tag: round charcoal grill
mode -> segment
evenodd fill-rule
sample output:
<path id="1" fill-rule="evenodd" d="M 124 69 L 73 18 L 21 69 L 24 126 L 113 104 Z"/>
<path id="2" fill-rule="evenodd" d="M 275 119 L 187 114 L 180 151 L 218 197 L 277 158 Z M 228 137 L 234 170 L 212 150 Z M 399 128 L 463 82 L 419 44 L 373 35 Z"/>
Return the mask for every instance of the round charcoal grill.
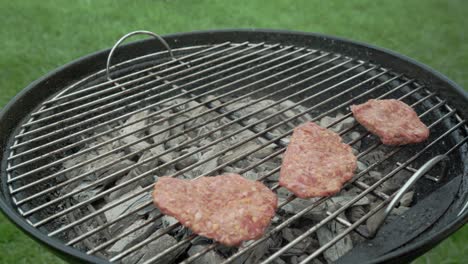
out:
<path id="1" fill-rule="evenodd" d="M 315 263 L 335 261 L 339 263 L 409 261 L 428 250 L 462 226 L 468 219 L 467 201 L 468 185 L 468 129 L 466 125 L 468 95 L 462 89 L 442 75 L 406 57 L 368 45 L 316 34 L 262 30 L 229 30 L 178 34 L 161 37 L 146 31 L 133 32 L 121 39 L 112 49 L 92 54 L 62 67 L 33 83 L 16 96 L 0 113 L 0 136 L 3 149 L 2 156 L 0 205 L 5 214 L 24 231 L 69 261 L 140 263 L 203 263 L 207 261 L 229 263 Z M 189 178 L 217 175 L 234 171 L 248 178 L 261 181 L 277 193 L 279 198 L 278 213 L 262 239 L 247 242 L 238 248 L 228 248 L 194 234 L 169 217 L 163 215 L 152 205 L 151 190 L 158 176 Z M 300 200 L 277 185 L 282 155 L 294 127 L 306 121 L 313 121 L 337 132 L 354 150 L 360 162 L 354 178 L 334 197 Z M 365 102 L 371 98 L 397 99 L 411 105 L 431 131 L 430 137 L 425 143 L 396 147 L 385 146 L 353 120 L 348 106 Z M 120 45 L 123 40 L 135 34 L 151 35 L 151 39 Z"/>

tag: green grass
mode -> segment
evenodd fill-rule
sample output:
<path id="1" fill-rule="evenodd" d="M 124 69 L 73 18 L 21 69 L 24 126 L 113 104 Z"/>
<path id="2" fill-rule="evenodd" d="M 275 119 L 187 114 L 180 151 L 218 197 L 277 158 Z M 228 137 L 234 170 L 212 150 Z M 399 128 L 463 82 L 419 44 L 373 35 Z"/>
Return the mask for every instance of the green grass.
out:
<path id="1" fill-rule="evenodd" d="M 72 1 L 35 0 L 21 1 L 0 0 L 1 49 L 0 56 L 0 108 L 4 105 L 27 84 L 53 69 L 86 54 L 109 47 L 123 34 L 138 29 L 145 29 L 162 34 L 195 30 L 229 28 L 273 28 L 325 33 L 370 43 L 400 52 L 429 65 L 447 76 L 464 87 L 468 87 L 468 47 L 466 33 L 468 1 L 434 1 L 430 0 L 412 1 L 399 0 L 389 1 L 293 1 L 184 1 L 180 0 L 162 1 Z M 60 261 L 31 240 L 0 216 L 0 263 L 57 263 Z M 468 227 L 464 227 L 449 239 L 417 260 L 416 263 L 462 263 L 468 259 Z"/>

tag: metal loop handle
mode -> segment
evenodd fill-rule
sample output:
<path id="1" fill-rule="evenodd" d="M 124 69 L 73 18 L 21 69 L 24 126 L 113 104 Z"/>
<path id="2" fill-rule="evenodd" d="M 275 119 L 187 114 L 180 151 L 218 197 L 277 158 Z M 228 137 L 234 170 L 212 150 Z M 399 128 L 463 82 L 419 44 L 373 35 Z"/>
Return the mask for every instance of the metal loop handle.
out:
<path id="1" fill-rule="evenodd" d="M 378 219 L 377 226 L 374 230 L 370 230 L 370 237 L 374 237 L 382 225 L 385 220 L 393 209 L 399 202 L 402 197 L 416 182 L 420 178 L 433 168 L 438 162 L 444 161 L 443 165 L 443 169 L 441 175 L 441 180 L 447 174 L 448 168 L 448 162 L 449 160 L 446 155 L 438 155 L 427 162 L 416 171 L 402 187 L 396 194 L 389 204 L 386 208 L 383 215 Z"/>
<path id="2" fill-rule="evenodd" d="M 110 77 L 109 69 L 110 67 L 112 56 L 116 49 L 123 41 L 132 36 L 140 34 L 147 35 L 151 36 L 158 40 L 164 45 L 172 59 L 178 61 L 174 56 L 172 50 L 164 39 L 155 33 L 148 31 L 142 30 L 138 30 L 140 31 L 134 31 L 127 34 L 120 38 L 115 44 L 112 48 L 109 54 L 107 59 L 106 70 L 106 76 L 109 81 L 113 81 Z"/>

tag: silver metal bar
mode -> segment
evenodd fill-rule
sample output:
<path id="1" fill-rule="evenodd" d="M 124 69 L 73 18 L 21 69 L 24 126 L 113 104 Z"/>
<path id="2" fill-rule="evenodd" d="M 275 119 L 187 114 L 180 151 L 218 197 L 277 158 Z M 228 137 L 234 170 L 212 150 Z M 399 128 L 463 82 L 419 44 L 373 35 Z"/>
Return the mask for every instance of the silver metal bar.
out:
<path id="1" fill-rule="evenodd" d="M 145 240 L 134 246 L 132 248 L 120 253 L 119 256 L 120 257 L 124 257 L 124 256 L 129 254 L 133 251 L 156 239 L 157 238 L 150 238 L 146 240 Z M 278 167 L 271 172 L 257 180 L 261 180 L 271 175 L 275 172 L 279 171 L 280 167 Z M 256 151 L 256 149 L 253 150 L 248 152 L 249 153 L 244 153 L 240 156 L 245 156 Z M 276 140 L 277 139 L 273 139 L 273 140 L 264 144 L 263 146 L 269 145 L 270 143 L 271 142 Z M 276 186 L 272 188 L 272 190 L 276 190 L 279 186 L 280 185 L 276 185 Z M 230 163 L 233 161 L 238 159 L 234 159 L 222 165 L 227 165 L 225 164 Z M 283 137 L 285 135 L 282 135 L 277 138 Z M 281 149 L 284 150 L 285 150 L 285 148 Z M 364 235 L 366 234 L 362 234 L 360 235 Z M 117 261 L 117 257 L 116 255 L 116 259 Z M 204 175 L 199 176 L 200 177 Z M 280 205 L 279 208 L 281 207 Z"/>
<path id="2" fill-rule="evenodd" d="M 80 135 L 86 132 L 92 131 L 97 128 L 102 126 L 107 125 L 145 110 L 159 105 L 163 103 L 182 96 L 187 93 L 182 93 L 182 94 L 161 101 L 155 104 L 150 105 L 131 112 L 119 117 L 104 122 L 97 126 L 85 129 L 81 131 L 77 132 L 65 137 L 55 140 L 51 142 L 32 149 L 31 151 L 39 149 L 49 145 L 53 143 L 54 144 L 61 142 L 74 136 Z M 208 83 L 197 88 L 192 90 L 193 91 L 199 90 L 207 86 L 223 80 L 229 78 L 236 76 L 243 73 L 271 63 L 289 56 L 301 51 L 301 49 L 297 49 L 297 50 L 273 59 L 250 68 Z M 212 77 L 223 73 L 236 68 L 244 66 L 249 63 L 260 60 L 280 52 L 288 50 L 290 47 L 285 48 L 260 57 L 216 73 L 207 76 L 195 81 L 190 82 L 186 84 L 179 86 L 180 89 L 190 84 L 196 83 L 197 81 Z M 104 135 L 126 126 L 137 123 L 145 119 L 144 117 L 124 125 L 108 130 L 86 139 L 87 140 L 94 138 L 98 136 Z M 280 65 L 284 65 L 294 61 L 298 58 L 295 58 L 279 64 Z M 21 156 L 19 155 L 24 155 L 23 152 L 14 156 L 15 158 Z M 165 111 L 177 106 L 171 106 L 171 107 L 163 109 Z M 155 113 L 153 113 L 147 117 L 152 117 Z M 305 53 L 308 54 L 312 54 L 315 52 Z M 75 125 L 82 125 L 80 122 Z M 201 94 L 204 95 L 210 92 L 208 92 Z M 215 90 L 217 91 L 220 88 L 216 88 Z M 26 151 L 24 152 L 30 153 L 30 151 Z M 159 113 L 163 110 L 156 112 Z M 300 55 L 299 58 L 303 58 Z M 224 85 L 221 87 L 225 87 Z M 17 148 L 18 146 L 14 146 Z"/>
<path id="3" fill-rule="evenodd" d="M 203 149 L 207 148 L 236 134 L 247 129 L 248 128 L 242 128 L 230 134 L 216 140 L 200 148 L 192 153 L 188 153 L 165 164 L 157 167 L 138 176 L 121 184 L 122 185 L 115 186 L 97 195 L 86 202 L 86 203 L 98 198 L 121 187 L 149 174 L 162 167 L 172 164 L 185 157 Z M 235 148 L 245 143 L 259 135 L 257 134 L 250 138 L 232 146 L 210 157 L 205 160 L 198 162 L 171 176 L 179 175 L 188 169 L 191 169 L 212 159 L 231 149 Z M 332 78 L 334 78 L 348 71 L 352 71 L 354 67 L 351 68 L 338 74 L 337 74 L 311 86 L 312 87 L 316 86 Z M 108 204 L 100 210 L 106 210 L 119 204 L 125 200 L 120 200 L 112 204 Z M 131 199 L 135 194 L 135 196 L 148 190 L 152 188 L 152 185 L 144 188 L 139 192 L 127 197 L 127 199 Z M 281 112 L 288 110 L 293 107 L 289 107 L 279 112 L 266 117 L 259 121 L 259 123 L 270 118 Z M 52 219 L 55 215 L 36 223 L 35 225 L 41 225 Z M 292 118 L 289 119 L 266 129 L 269 130 L 273 129 L 279 126 L 283 123 L 292 120 Z M 73 210 L 73 208 L 67 208 L 62 212 L 58 214 L 61 214 L 68 210 Z M 82 205 L 81 203 L 74 205 L 78 207 Z M 58 230 L 55 231 L 50 234 L 56 234 Z M 89 215 L 80 220 L 80 221 L 90 216 Z M 167 150 L 166 152 L 173 151 L 171 150 Z M 165 155 L 164 151 L 161 155 Z M 307 112 L 303 112 L 304 115 Z M 65 227 L 62 227 L 61 231 Z M 360 66 L 359 64 L 355 66 Z M 65 228 L 70 228 L 68 226 Z M 100 179 L 102 180 L 106 178 Z"/>
<path id="4" fill-rule="evenodd" d="M 153 80 L 124 91 L 117 94 L 110 95 L 88 103 L 72 108 L 66 110 L 59 113 L 50 115 L 46 117 L 42 118 L 23 124 L 22 127 L 28 127 L 35 124 L 40 123 L 65 114 L 84 108 L 100 103 L 121 95 L 127 94 L 129 91 L 138 89 L 150 84 L 157 82 L 161 80 Z M 193 71 L 202 67 L 227 58 L 232 57 L 240 53 L 248 51 L 264 45 L 264 42 L 253 46 L 248 47 L 242 50 L 236 51 L 201 64 L 182 70 L 176 72 L 168 75 L 164 77 L 164 79 L 180 75 L 184 73 Z M 79 118 L 84 114 L 99 112 L 107 108 L 109 104 L 97 107 L 72 117 L 69 117 L 60 121 L 49 124 L 38 129 L 28 131 L 28 132 L 23 134 L 23 135 L 41 130 L 45 128 L 51 127 L 55 125 L 60 125 L 66 121 L 71 121 Z M 164 84 L 151 89 L 143 91 L 113 102 L 109 105 L 112 106 L 118 102 L 122 102 L 127 101 L 139 95 L 146 94 L 156 88 L 161 88 L 165 86 Z M 174 81 L 180 81 L 192 77 L 191 75 L 187 75 Z M 222 53 L 237 47 L 231 47 L 222 51 L 218 51 L 218 53 Z M 208 68 L 201 71 L 193 74 L 199 74 L 202 72 L 208 71 Z M 168 70 L 162 70 L 164 71 L 158 72 L 159 74 Z M 236 60 L 231 60 L 231 62 L 236 61 Z M 217 65 L 213 67 L 220 67 Z M 247 42 L 244 43 L 247 45 Z"/>
<path id="5" fill-rule="evenodd" d="M 89 163 L 126 147 L 130 146 L 161 133 L 162 133 L 189 121 L 197 119 L 197 116 L 170 126 L 169 128 L 163 129 L 120 147 L 82 163 L 77 164 L 72 167 L 41 179 L 33 183 L 20 187 L 23 189 L 52 178 L 62 174 L 80 166 Z M 261 88 L 223 104 L 213 109 L 200 113 L 200 116 L 230 104 L 273 86 L 283 81 L 280 81 Z M 118 139 L 123 138 L 131 134 L 140 130 L 140 129 L 130 132 L 98 144 L 74 155 L 79 155 L 113 142 Z M 232 110 L 225 114 L 219 116 L 202 124 L 195 126 L 189 130 L 193 130 L 203 126 L 211 122 L 221 118 L 236 110 Z M 251 105 L 261 100 L 280 92 L 287 88 L 283 88 L 253 101 L 245 106 Z M 147 126 L 152 126 L 156 124 L 185 112 L 201 106 L 196 107 L 192 107 L 169 117 L 161 119 L 156 122 Z M 148 147 L 124 156 L 121 159 L 128 157 L 143 151 L 154 147 L 155 145 L 150 145 Z M 100 169 L 117 163 L 117 160 L 112 163 L 109 163 L 85 174 L 85 176 Z M 13 181 L 31 174 L 31 172 L 25 173 L 10 180 Z M 168 141 L 190 131 L 186 130 L 178 134 L 167 139 Z M 53 162 L 57 164 L 65 160 L 73 157 L 72 155 L 67 157 Z M 226 95 L 225 94 L 215 98 L 210 100 L 215 100 Z M 66 182 L 68 183 L 77 179 L 75 178 Z M 230 92 L 234 93 L 239 90 L 237 89 Z M 242 87 L 238 89 L 244 89 L 247 87 Z M 184 145 L 190 144 L 187 141 Z M 82 174 L 80 178 L 85 177 Z M 317 67 L 324 63 L 320 63 Z M 250 85 L 256 82 L 249 84 Z M 51 163 L 52 165 L 56 164 Z"/>
<path id="6" fill-rule="evenodd" d="M 168 51 L 168 52 L 173 61 L 178 61 L 174 56 L 172 50 L 165 40 L 160 36 L 157 34 L 150 31 L 142 30 L 137 30 L 139 31 L 134 31 L 127 34 L 120 38 L 114 45 L 109 53 L 107 60 L 106 67 L 106 76 L 109 81 L 114 81 L 110 78 L 110 74 L 109 70 L 111 63 L 112 56 L 115 51 L 120 44 L 128 38 L 135 35 L 140 34 L 148 35 L 160 41 Z"/>
<path id="7" fill-rule="evenodd" d="M 167 254 L 181 246 L 182 246 L 188 243 L 196 237 L 196 235 L 190 235 L 190 236 L 186 238 L 181 240 L 181 241 L 170 247 L 161 252 L 144 262 L 142 263 L 144 264 L 148 264 L 153 262 L 154 261 Z M 114 257 L 109 261 L 113 262 L 115 257 Z"/>
<path id="8" fill-rule="evenodd" d="M 332 215 L 328 216 L 301 235 L 273 254 L 263 262 L 264 264 L 269 263 L 293 246 L 309 235 L 341 213 L 353 204 L 369 193 L 372 190 L 376 188 L 382 183 L 391 177 L 404 168 L 403 166 L 399 166 L 393 170 L 375 183 L 368 189 L 364 191 L 351 200 L 347 203 L 335 211 L 334 211 Z M 459 127 L 465 123 L 459 123 L 447 131 L 442 135 L 435 140 L 431 142 L 415 155 L 404 162 L 405 166 L 413 161 L 422 154 L 428 149 L 444 137 L 450 133 L 454 131 Z M 438 120 L 443 120 L 448 115 L 445 115 Z M 437 123 L 432 123 L 431 126 L 432 127 Z M 397 149 L 401 149 L 404 147 L 399 147 Z"/>
<path id="9" fill-rule="evenodd" d="M 101 91 L 103 87 L 107 85 L 112 85 L 116 81 L 122 81 L 129 78 L 142 74 L 149 71 L 158 69 L 164 66 L 175 63 L 174 61 L 168 61 L 145 69 L 129 73 L 129 74 L 114 79 L 114 81 L 105 81 L 101 83 L 84 88 L 77 91 L 72 92 L 65 94 L 67 92 L 71 89 L 75 88 L 84 82 L 92 78 L 96 78 L 97 76 L 105 74 L 105 68 L 73 84 L 66 88 L 53 98 L 42 103 L 43 107 L 49 104 L 55 103 L 69 98 L 74 96 L 78 96 L 84 93 L 89 92 L 95 90 Z M 231 42 L 225 42 L 218 45 L 210 46 L 195 46 L 188 48 L 179 48 L 175 50 L 180 51 L 185 51 L 191 49 L 204 48 L 204 49 L 191 53 L 188 55 L 180 57 L 179 59 L 184 60 L 191 58 L 200 54 L 224 47 L 228 45 L 233 45 L 235 46 L 239 44 L 231 44 Z M 128 60 L 111 67 L 112 70 L 118 66 L 125 66 L 126 64 L 135 63 L 136 61 L 156 56 L 162 54 L 162 51 L 153 53 Z"/>
<path id="10" fill-rule="evenodd" d="M 216 244 L 209 244 L 211 245 L 206 245 L 206 247 L 202 250 L 193 255 L 178 264 L 186 264 L 191 263 L 197 259 L 201 256 L 208 252 L 212 250 L 216 247 Z"/>
<path id="11" fill-rule="evenodd" d="M 98 92 L 77 98 L 55 106 L 47 108 L 41 111 L 36 112 L 31 116 L 36 116 L 45 112 L 51 111 L 58 108 L 63 108 L 71 104 L 91 98 L 95 97 L 101 94 L 116 90 L 122 89 L 126 86 L 142 80 L 149 79 L 159 74 L 167 72 L 181 67 L 181 65 L 176 65 L 176 66 L 156 72 L 152 72 L 148 70 L 149 74 L 120 84 L 118 83 L 114 86 L 108 89 L 102 90 Z M 142 88 L 146 85 L 154 83 L 161 80 L 152 80 L 150 81 L 127 90 L 122 91 L 111 95 L 116 97 L 137 89 Z M 228 50 L 219 51 L 197 59 L 189 62 L 192 63 L 212 57 L 221 53 L 227 51 L 231 49 L 226 49 Z M 259 53 L 260 51 L 256 51 L 256 52 L 245 55 L 241 57 L 218 65 L 219 66 L 223 66 L 239 60 L 252 55 Z M 187 72 L 187 70 L 183 70 L 176 73 L 170 74 L 160 78 L 163 79 L 174 76 L 176 74 Z M 210 61 L 203 64 L 198 65 L 189 69 L 199 68 L 205 64 L 208 64 L 214 61 Z M 261 50 L 262 51 L 276 47 L 280 45 L 273 45 L 265 48 Z M 105 101 L 110 99 L 106 97 L 98 100 Z M 188 78 L 187 76 L 176 80 L 180 81 Z M 81 105 L 78 107 L 86 107 L 85 105 Z M 93 101 L 92 103 L 98 103 L 98 101 Z M 258 46 L 252 46 L 251 49 Z M 242 51 L 250 50 L 248 48 Z M 63 112 L 55 114 L 63 114 Z M 225 58 L 225 56 L 220 58 Z M 193 75 L 191 73 L 190 77 Z M 71 111 L 72 109 L 66 111 Z"/>
<path id="12" fill-rule="evenodd" d="M 430 170 L 436 165 L 442 161 L 444 161 L 444 167 L 442 175 L 444 176 L 447 172 L 448 166 L 447 168 L 448 160 L 447 156 L 443 155 L 438 155 L 428 161 L 418 169 L 418 171 L 413 174 L 398 191 L 393 198 L 385 210 L 383 216 L 377 220 L 377 225 L 376 229 L 370 231 L 370 237 L 374 237 L 385 220 L 393 209 L 399 202 L 402 197 L 416 182 L 420 178 L 426 173 Z"/>
<path id="13" fill-rule="evenodd" d="M 117 85 L 104 89 L 100 89 L 93 93 L 83 96 L 78 97 L 59 105 L 61 106 L 65 106 L 71 103 L 74 103 L 90 98 L 112 91 L 122 88 L 123 86 L 130 85 L 136 82 L 152 77 L 152 75 L 150 74 L 131 80 L 127 81 L 121 84 Z M 48 104 L 54 103 L 92 90 L 96 90 L 96 88 L 101 88 L 106 85 L 114 83 L 107 81 L 102 83 L 79 90 L 75 92 L 69 93 L 63 96 L 52 99 L 41 104 L 44 106 Z M 167 65 L 174 63 L 174 61 L 170 61 L 158 65 L 143 69 L 115 79 L 117 81 L 127 79 L 136 75 L 155 70 Z M 179 60 L 185 60 L 191 58 L 195 56 L 224 46 L 230 44 L 230 42 L 227 42 L 220 45 L 201 50 L 179 58 Z M 56 108 L 57 106 L 46 108 L 35 112 L 30 115 L 33 117 L 48 112 Z M 176 69 L 181 67 L 181 65 L 177 65 L 169 69 Z M 202 58 L 207 58 L 207 55 Z"/>

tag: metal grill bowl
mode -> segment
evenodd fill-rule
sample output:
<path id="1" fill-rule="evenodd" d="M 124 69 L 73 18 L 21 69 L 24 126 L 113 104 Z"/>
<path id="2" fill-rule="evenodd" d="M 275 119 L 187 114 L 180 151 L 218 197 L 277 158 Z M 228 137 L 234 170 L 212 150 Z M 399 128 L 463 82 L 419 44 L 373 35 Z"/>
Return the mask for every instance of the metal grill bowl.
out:
<path id="1" fill-rule="evenodd" d="M 151 182 L 129 197 L 122 197 L 97 208 L 91 206 L 108 194 L 189 156 L 184 154 L 169 159 L 146 172 L 81 201 L 71 201 L 72 196 L 82 191 L 60 192 L 69 184 L 81 182 L 92 173 L 77 174 L 72 179 L 64 178 L 64 173 L 94 161 L 86 158 L 65 169 L 61 167 L 64 162 L 138 132 L 111 136 L 101 145 L 82 147 L 97 136 L 112 133 L 148 118 L 125 123 L 131 115 L 147 109 L 162 113 L 169 108 L 185 107 L 176 114 L 180 116 L 201 107 L 212 116 L 207 122 L 193 125 L 203 127 L 215 119 L 226 120 L 223 126 L 207 128 L 195 138 L 202 139 L 233 126 L 237 132 L 224 138 L 234 137 L 243 131 L 251 136 L 175 172 L 170 176 L 179 177 L 218 156 L 223 155 L 253 140 L 263 143 L 221 162 L 215 169 L 195 176 L 215 175 L 233 163 L 242 161 L 267 146 L 276 146 L 255 163 L 245 167 L 239 173 L 244 174 L 281 154 L 287 145 L 291 130 L 279 133 L 276 129 L 289 122 L 317 121 L 331 113 L 345 113 L 328 126 L 336 125 L 350 117 L 349 106 L 375 98 L 395 98 L 410 104 L 431 130 L 430 140 L 421 144 L 393 148 L 384 146 L 357 124 L 339 131 L 340 136 L 359 130 L 362 136 L 345 143 L 360 144 L 359 160 L 375 149 L 382 149 L 386 156 L 369 166 L 385 173 L 379 181 L 369 185 L 360 179 L 367 170 L 359 172 L 348 185 L 361 190 L 348 204 L 327 212 L 322 221 L 310 225 L 307 231 L 262 260 L 270 263 L 295 244 L 316 232 L 319 227 L 330 221 L 336 221 L 345 227 L 344 231 L 303 259 L 303 263 L 311 261 L 351 231 L 367 239 L 341 258 L 339 263 L 409 261 L 428 250 L 462 226 L 468 219 L 467 201 L 468 189 L 468 129 L 466 125 L 468 95 L 452 81 L 424 65 L 390 51 L 333 37 L 306 33 L 263 30 L 227 30 L 186 33 L 164 36 L 164 40 L 149 32 L 142 32 L 157 38 L 132 43 L 84 57 L 60 68 L 28 86 L 3 109 L 0 116 L 1 162 L 1 187 L 0 208 L 21 229 L 68 260 L 100 263 L 117 262 L 141 249 L 159 237 L 177 227 L 178 223 L 162 228 L 159 235 L 147 238 L 113 255 L 102 253 L 117 240 L 144 226 L 151 226 L 161 215 L 149 219 L 134 230 L 113 235 L 106 233 L 110 226 L 151 206 L 151 201 L 142 204 L 111 222 L 101 219 L 102 215 L 120 204 L 151 190 Z M 370 231 L 362 228 L 362 223 L 382 208 L 392 209 L 410 185 L 414 185 L 415 199 L 411 208 L 401 216 L 388 216 L 379 230 Z M 300 212 L 276 224 L 263 238 L 240 249 L 226 260 L 233 261 L 288 225 L 294 225 L 305 213 L 330 199 L 322 197 Z M 269 105 L 247 116 L 241 114 L 243 109 L 231 109 L 224 107 L 247 98 L 245 108 L 267 98 L 279 104 L 288 100 L 290 107 L 264 118 L 255 115 L 276 105 Z M 342 218 L 341 213 L 367 194 L 374 196 L 382 202 L 353 223 Z M 377 188 L 400 171 L 410 172 L 413 176 L 392 193 L 381 192 Z M 127 146 L 115 146 L 95 160 L 102 161 L 94 172 L 140 155 L 141 150 L 111 161 L 99 160 Z M 173 246 L 148 258 L 144 263 L 153 263 L 198 238 L 189 234 Z M 116 172 L 88 183 L 87 188 L 103 185 L 123 171 L 139 167 L 141 163 L 125 164 Z M 261 181 L 268 181 L 273 190 L 278 191 L 279 187 L 272 178 L 280 171 L 278 167 L 256 178 Z M 266 127 L 262 123 L 293 108 L 295 112 L 290 118 Z M 185 259 L 185 263 L 193 261 L 217 246 L 213 243 L 200 253 Z M 195 149 L 193 154 L 223 141 L 221 137 Z M 98 244 L 89 244 L 88 237 L 102 235 Z M 171 148 L 166 148 L 168 155 L 188 142 L 181 142 Z M 296 198 L 290 196 L 279 204 L 280 209 Z M 84 230 L 87 220 L 96 221 L 97 225 Z M 148 126 L 164 123 L 165 118 L 151 121 Z M 170 128 L 160 128 L 154 135 L 162 134 Z M 187 117 L 180 122 L 186 123 L 198 119 Z M 168 143 L 170 138 L 151 146 Z M 177 98 L 189 99 L 178 104 Z"/>

